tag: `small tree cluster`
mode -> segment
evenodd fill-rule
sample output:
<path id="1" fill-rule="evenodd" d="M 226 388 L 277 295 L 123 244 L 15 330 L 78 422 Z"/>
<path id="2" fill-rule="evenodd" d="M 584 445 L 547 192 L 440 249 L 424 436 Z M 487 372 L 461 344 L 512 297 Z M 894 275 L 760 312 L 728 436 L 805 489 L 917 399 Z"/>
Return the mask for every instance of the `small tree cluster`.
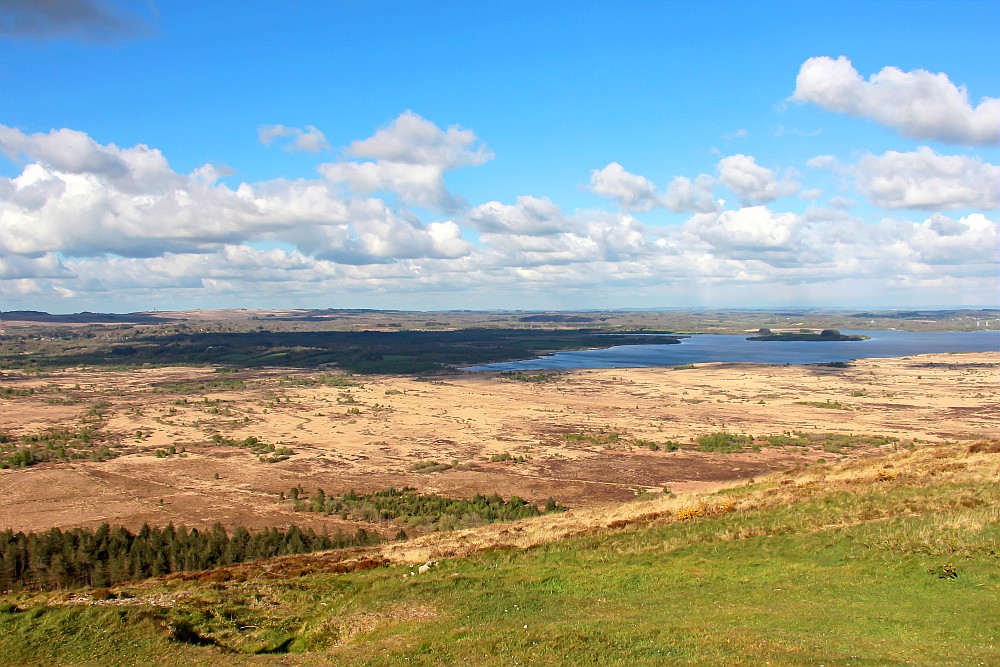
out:
<path id="1" fill-rule="evenodd" d="M 274 528 L 253 532 L 239 526 L 230 534 L 218 523 L 207 530 L 189 529 L 171 523 L 161 529 L 144 524 L 135 534 L 125 527 L 103 524 L 95 530 L 80 528 L 64 531 L 54 528 L 43 533 L 2 531 L 0 535 L 0 590 L 51 589 L 79 586 L 105 587 L 128 581 L 177 572 L 202 570 L 262 558 L 377 543 L 378 535 L 360 528 L 354 535 L 317 533 L 310 528 L 303 530 L 294 525 L 285 530 Z"/>

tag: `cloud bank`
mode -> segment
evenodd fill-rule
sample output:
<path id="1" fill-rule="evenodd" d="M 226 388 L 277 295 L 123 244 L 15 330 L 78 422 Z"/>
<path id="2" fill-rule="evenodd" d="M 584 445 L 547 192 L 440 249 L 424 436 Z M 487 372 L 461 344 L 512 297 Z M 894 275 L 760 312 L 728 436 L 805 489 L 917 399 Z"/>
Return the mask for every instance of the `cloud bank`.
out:
<path id="1" fill-rule="evenodd" d="M 765 165 L 749 152 L 723 156 L 704 173 L 676 174 L 658 183 L 613 161 L 600 168 L 581 168 L 582 187 L 603 203 L 595 208 L 565 210 L 542 192 L 474 203 L 449 188 L 449 174 L 487 164 L 495 155 L 472 129 L 440 125 L 407 110 L 386 125 L 338 150 L 339 158 L 317 163 L 312 177 L 240 182 L 226 168 L 205 163 L 183 174 L 155 146 L 102 144 L 80 130 L 65 128 L 33 133 L 0 124 L 0 150 L 17 172 L 0 180 L 0 295 L 6 305 L 73 304 L 51 309 L 80 310 L 115 293 L 121 307 L 148 307 L 149 292 L 186 305 L 360 305 L 370 307 L 593 307 L 609 300 L 626 305 L 690 305 L 756 297 L 754 304 L 817 303 L 817 294 L 847 301 L 933 293 L 938 303 L 983 303 L 996 295 L 1000 230 L 988 213 L 1000 207 L 1000 168 L 972 153 L 943 155 L 925 146 L 877 154 L 815 155 L 799 164 Z M 905 135 L 974 144 L 989 139 L 990 99 L 976 107 L 943 75 L 887 69 L 864 82 L 846 59 L 813 58 L 802 65 L 795 98 L 887 124 Z M 314 156 L 331 150 L 326 135 L 315 126 L 260 125 L 257 137 L 263 144 Z"/>

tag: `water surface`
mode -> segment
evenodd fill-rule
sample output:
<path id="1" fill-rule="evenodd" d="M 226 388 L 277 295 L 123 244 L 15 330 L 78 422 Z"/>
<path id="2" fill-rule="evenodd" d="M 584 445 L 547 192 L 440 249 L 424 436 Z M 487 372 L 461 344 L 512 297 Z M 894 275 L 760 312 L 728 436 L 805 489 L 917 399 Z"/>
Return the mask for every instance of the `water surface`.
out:
<path id="1" fill-rule="evenodd" d="M 842 333 L 870 336 L 866 341 L 746 341 L 747 334 L 736 335 L 696 334 L 682 340 L 681 344 L 667 345 L 660 344 L 616 346 L 592 350 L 563 351 L 533 359 L 468 367 L 472 371 L 550 370 L 629 367 L 672 366 L 713 362 L 752 362 L 770 364 L 805 364 L 849 361 L 864 358 L 894 358 L 926 353 L 1000 351 L 1000 331 L 952 332 L 915 332 L 884 330 L 846 330 Z"/>

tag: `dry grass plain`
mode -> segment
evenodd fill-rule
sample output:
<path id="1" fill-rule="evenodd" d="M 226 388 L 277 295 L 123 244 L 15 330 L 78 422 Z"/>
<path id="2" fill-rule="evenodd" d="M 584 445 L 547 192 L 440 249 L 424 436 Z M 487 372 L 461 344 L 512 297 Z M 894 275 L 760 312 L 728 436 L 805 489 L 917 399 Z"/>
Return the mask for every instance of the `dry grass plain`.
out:
<path id="1" fill-rule="evenodd" d="M 697 436 L 723 430 L 762 437 L 788 431 L 880 435 L 929 443 L 1000 437 L 1000 353 L 974 353 L 859 360 L 848 367 L 706 364 L 691 368 L 585 370 L 561 373 L 544 383 L 522 382 L 490 374 L 458 374 L 428 378 L 352 376 L 347 387 L 316 371 L 215 372 L 205 368 L 154 368 L 139 370 L 67 370 L 40 375 L 2 374 L 0 388 L 15 390 L 0 400 L 0 431 L 15 438 L 56 426 L 76 427 L 96 405 L 104 415 L 97 436 L 121 455 L 108 461 L 45 462 L 28 468 L 0 470 L 0 529 L 41 530 L 113 523 L 135 528 L 143 523 L 264 527 L 294 523 L 333 530 L 344 526 L 340 518 L 294 511 L 292 502 L 280 496 L 294 486 L 331 493 L 373 491 L 406 485 L 455 497 L 494 492 L 542 503 L 550 496 L 569 507 L 592 507 L 633 497 L 641 490 L 698 491 L 813 462 L 865 456 L 864 446 L 831 453 L 820 448 L 763 446 L 760 450 L 727 454 L 698 451 L 691 443 Z M 266 462 L 248 448 L 212 442 L 215 434 L 236 443 L 250 436 L 294 452 L 286 461 Z M 431 474 L 414 470 L 432 460 L 453 467 Z M 659 452 L 639 445 L 636 440 L 661 444 Z M 490 460 L 505 453 L 524 462 Z M 667 451 L 668 440 L 683 444 L 679 450 Z"/>

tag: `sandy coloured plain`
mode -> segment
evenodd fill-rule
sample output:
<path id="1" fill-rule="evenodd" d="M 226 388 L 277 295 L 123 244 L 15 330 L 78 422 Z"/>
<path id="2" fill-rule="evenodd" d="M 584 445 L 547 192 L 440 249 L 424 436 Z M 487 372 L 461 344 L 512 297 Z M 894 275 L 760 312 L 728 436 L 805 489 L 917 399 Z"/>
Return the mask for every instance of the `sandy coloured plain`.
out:
<path id="1" fill-rule="evenodd" d="M 284 526 L 293 523 L 338 529 L 341 519 L 296 511 L 280 494 L 297 485 L 328 492 L 371 491 L 406 485 L 455 497 L 494 492 L 542 503 L 550 496 L 572 508 L 631 498 L 641 489 L 699 490 L 813 462 L 866 455 L 866 448 L 850 448 L 838 453 L 803 447 L 772 447 L 732 454 L 705 453 L 687 445 L 676 451 L 638 446 L 635 441 L 691 443 L 696 436 L 723 430 L 760 437 L 791 431 L 882 435 L 928 443 L 1000 436 L 1000 353 L 971 353 L 860 360 L 847 367 L 708 364 L 682 369 L 658 368 L 572 371 L 543 383 L 520 382 L 490 374 L 458 374 L 431 378 L 353 377 L 353 386 L 332 386 L 313 382 L 322 372 L 272 371 L 221 374 L 205 368 L 159 368 L 136 371 L 70 370 L 30 376 L 9 372 L 0 376 L 0 388 L 36 391 L 0 398 L 0 430 L 15 438 L 55 426 L 77 426 L 95 404 L 106 403 L 99 436 L 123 454 L 111 460 L 44 463 L 24 469 L 0 470 L 0 529 L 39 530 L 111 523 L 136 527 L 145 521 L 154 524 Z M 249 436 L 295 451 L 289 459 L 268 464 L 246 448 L 213 444 L 213 433 L 237 441 Z M 620 434 L 617 444 L 567 439 L 566 434 Z M 428 460 L 455 466 L 433 474 L 413 471 Z M 523 462 L 490 460 L 501 453 L 526 458 Z M 155 454 L 172 446 L 180 453 L 169 456 Z M 808 404 L 841 403 L 842 410 Z M 219 386 L 237 379 L 243 386 Z"/>

